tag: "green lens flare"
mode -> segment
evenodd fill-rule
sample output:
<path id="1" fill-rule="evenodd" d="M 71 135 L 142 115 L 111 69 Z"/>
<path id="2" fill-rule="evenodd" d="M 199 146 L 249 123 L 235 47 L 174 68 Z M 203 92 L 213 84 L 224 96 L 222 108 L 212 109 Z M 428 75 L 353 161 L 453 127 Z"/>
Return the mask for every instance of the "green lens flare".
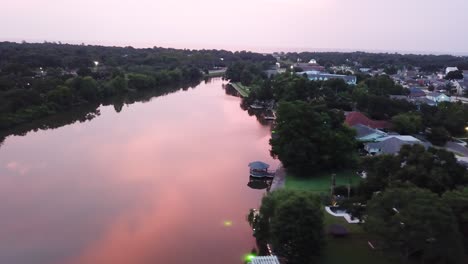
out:
<path id="1" fill-rule="evenodd" d="M 224 221 L 223 225 L 226 227 L 231 227 L 233 224 L 233 222 L 231 221 Z"/>
<path id="2" fill-rule="evenodd" d="M 256 255 L 252 253 L 251 253 L 244 255 L 244 261 L 247 262 L 251 262 L 253 259 L 254 257 L 255 259 Z"/>

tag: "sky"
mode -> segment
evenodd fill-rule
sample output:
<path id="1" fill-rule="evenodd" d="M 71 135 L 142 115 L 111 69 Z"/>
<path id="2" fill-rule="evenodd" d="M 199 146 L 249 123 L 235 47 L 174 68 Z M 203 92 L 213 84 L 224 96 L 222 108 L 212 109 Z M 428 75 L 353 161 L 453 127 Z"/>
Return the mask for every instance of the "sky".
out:
<path id="1" fill-rule="evenodd" d="M 30 42 L 59 41 L 66 43 L 145 47 L 157 46 L 194 49 L 211 48 L 234 50 L 250 50 L 262 52 L 281 51 L 311 51 L 332 50 L 349 51 L 353 50 L 428 53 L 468 54 L 468 1 L 464 0 L 259 0 L 46 0 L 0 0 L 0 41 L 26 41 Z"/>

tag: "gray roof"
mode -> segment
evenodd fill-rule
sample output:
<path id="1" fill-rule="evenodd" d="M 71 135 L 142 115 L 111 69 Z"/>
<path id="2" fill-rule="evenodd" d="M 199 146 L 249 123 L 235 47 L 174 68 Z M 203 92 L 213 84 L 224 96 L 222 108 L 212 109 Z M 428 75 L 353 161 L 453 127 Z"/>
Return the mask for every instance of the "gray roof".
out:
<path id="1" fill-rule="evenodd" d="M 371 128 L 371 127 L 360 124 L 358 124 L 354 126 L 353 127 L 351 127 L 355 129 L 357 133 L 357 137 L 360 138 L 376 133 L 384 133 L 376 129 Z"/>
<path id="2" fill-rule="evenodd" d="M 275 256 L 262 256 L 260 257 L 254 257 L 251 262 L 253 264 L 280 264 L 277 257 Z"/>
<path id="3" fill-rule="evenodd" d="M 251 169 L 260 170 L 264 170 L 269 168 L 271 166 L 268 164 L 260 161 L 254 161 L 256 162 L 252 162 L 248 165 Z"/>
<path id="4" fill-rule="evenodd" d="M 406 141 L 399 139 L 395 137 L 392 137 L 388 139 L 380 142 L 375 143 L 371 143 L 365 144 L 367 149 L 367 147 L 380 150 L 379 154 L 397 154 L 400 150 L 403 145 L 407 145 L 420 144 L 426 147 L 426 149 L 429 145 L 429 144 L 421 142 L 413 141 Z"/>

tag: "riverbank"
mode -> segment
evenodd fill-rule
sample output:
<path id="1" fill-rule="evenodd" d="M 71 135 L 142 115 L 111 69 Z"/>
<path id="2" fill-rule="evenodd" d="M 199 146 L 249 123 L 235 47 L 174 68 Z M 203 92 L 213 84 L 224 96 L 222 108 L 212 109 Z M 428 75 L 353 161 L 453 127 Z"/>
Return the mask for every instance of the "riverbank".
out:
<path id="1" fill-rule="evenodd" d="M 233 88 L 237 90 L 242 97 L 247 98 L 250 94 L 250 87 L 242 85 L 242 84 L 238 82 L 233 82 L 235 83 L 230 83 L 230 84 Z"/>

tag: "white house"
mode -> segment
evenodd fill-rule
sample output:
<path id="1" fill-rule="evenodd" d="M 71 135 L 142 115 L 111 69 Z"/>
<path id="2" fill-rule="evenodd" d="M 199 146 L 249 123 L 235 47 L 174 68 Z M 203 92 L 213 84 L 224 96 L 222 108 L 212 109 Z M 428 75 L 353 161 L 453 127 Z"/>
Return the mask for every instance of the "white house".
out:
<path id="1" fill-rule="evenodd" d="M 448 96 L 442 93 L 434 92 L 430 93 L 429 92 L 426 96 L 426 98 L 433 101 L 437 103 L 444 102 L 450 102 L 451 100 L 452 99 Z"/>

